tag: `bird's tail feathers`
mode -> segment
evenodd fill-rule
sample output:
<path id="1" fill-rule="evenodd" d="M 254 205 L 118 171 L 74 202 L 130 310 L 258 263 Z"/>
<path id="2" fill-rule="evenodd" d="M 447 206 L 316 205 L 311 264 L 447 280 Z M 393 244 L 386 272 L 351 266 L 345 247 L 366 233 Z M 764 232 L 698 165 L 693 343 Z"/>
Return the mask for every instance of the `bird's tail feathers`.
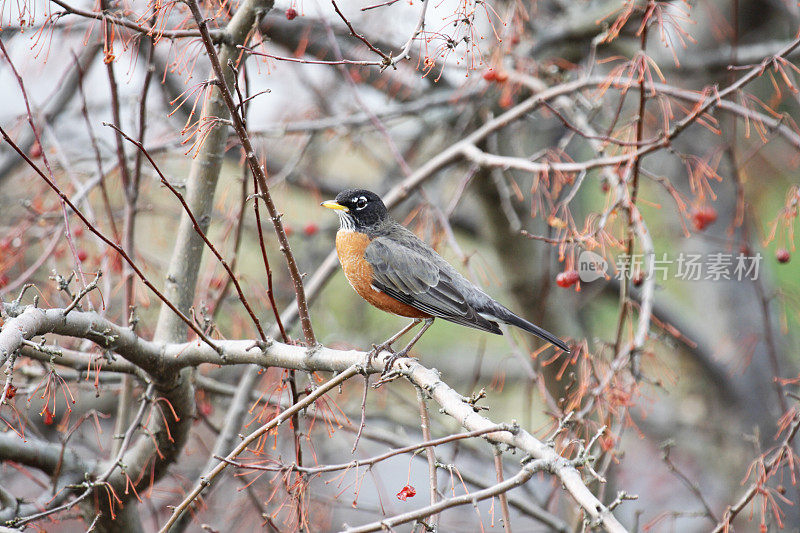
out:
<path id="1" fill-rule="evenodd" d="M 513 325 L 531 333 L 556 346 L 567 353 L 571 353 L 569 347 L 560 339 L 554 335 L 540 327 L 518 316 L 503 307 L 502 309 L 492 309 L 494 315 L 500 320 L 508 324 Z"/>

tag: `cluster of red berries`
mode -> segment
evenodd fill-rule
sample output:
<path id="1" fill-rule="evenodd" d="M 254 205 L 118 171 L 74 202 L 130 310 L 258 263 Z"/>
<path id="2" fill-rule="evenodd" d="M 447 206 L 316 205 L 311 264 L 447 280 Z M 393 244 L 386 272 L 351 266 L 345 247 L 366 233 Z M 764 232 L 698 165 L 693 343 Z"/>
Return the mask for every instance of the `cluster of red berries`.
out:
<path id="1" fill-rule="evenodd" d="M 502 83 L 508 80 L 508 73 L 503 70 L 496 70 L 490 67 L 483 75 L 483 79 L 489 82 L 495 82 Z"/>
<path id="2" fill-rule="evenodd" d="M 318 233 L 319 227 L 316 223 L 311 222 L 302 227 L 302 232 L 304 236 L 309 237 L 313 236 Z M 284 224 L 284 231 L 287 236 L 288 237 L 293 235 L 295 231 L 293 227 L 288 224 Z"/>

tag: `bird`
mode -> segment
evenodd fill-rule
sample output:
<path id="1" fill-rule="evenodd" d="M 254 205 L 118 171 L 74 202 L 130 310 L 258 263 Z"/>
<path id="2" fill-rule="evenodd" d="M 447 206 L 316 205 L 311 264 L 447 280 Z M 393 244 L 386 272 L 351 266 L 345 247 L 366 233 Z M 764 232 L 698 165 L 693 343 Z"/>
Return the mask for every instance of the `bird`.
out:
<path id="1" fill-rule="evenodd" d="M 556 346 L 568 354 L 570 350 L 566 343 L 551 333 L 515 314 L 468 280 L 426 243 L 390 216 L 384 203 L 378 195 L 366 189 L 345 189 L 332 200 L 323 201 L 320 205 L 336 211 L 340 224 L 335 240 L 338 258 L 346 278 L 356 293 L 376 308 L 397 315 L 414 319 L 411 323 L 380 345 L 375 345 L 373 355 L 385 349 L 390 351 L 393 343 L 419 323 L 424 322 L 423 326 L 406 346 L 386 361 L 385 373 L 397 358 L 404 357 L 437 318 L 502 336 L 499 323 L 509 324 L 527 331 Z"/>

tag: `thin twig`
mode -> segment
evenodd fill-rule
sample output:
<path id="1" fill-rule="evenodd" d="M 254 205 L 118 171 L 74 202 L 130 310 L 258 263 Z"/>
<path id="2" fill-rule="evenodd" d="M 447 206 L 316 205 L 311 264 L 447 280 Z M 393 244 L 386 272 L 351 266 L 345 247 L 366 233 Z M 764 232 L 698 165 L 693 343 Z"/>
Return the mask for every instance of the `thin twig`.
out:
<path id="1" fill-rule="evenodd" d="M 430 503 L 431 506 L 435 505 L 439 499 L 437 467 L 435 453 L 432 447 L 426 447 L 425 449 L 428 463 L 429 475 Z M 420 423 L 423 439 L 427 441 L 431 441 L 430 420 L 424 394 L 420 387 L 415 387 L 417 399 L 419 407 Z M 434 514 L 429 517 L 429 523 L 433 528 L 438 524 L 439 518 L 439 514 Z"/>
<path id="2" fill-rule="evenodd" d="M 499 499 L 500 503 L 504 529 L 506 533 L 511 533 L 512 529 L 511 528 L 510 515 L 507 496 L 505 492 L 499 494 Z M 497 482 L 501 484 L 504 480 L 503 471 L 502 453 L 499 447 L 495 446 L 493 451 L 494 455 L 494 462 Z"/>
<path id="3" fill-rule="evenodd" d="M 636 146 L 642 146 L 645 117 L 647 92 L 645 88 L 646 51 L 649 22 L 649 10 L 642 23 L 640 39 L 640 48 L 636 61 L 640 61 L 642 72 L 640 71 L 638 115 L 636 125 Z M 637 155 L 632 161 L 629 182 L 631 187 L 628 202 L 624 205 L 628 213 L 626 254 L 629 259 L 633 257 L 635 244 L 634 219 L 638 214 L 636 210 L 636 202 L 638 197 L 641 156 Z M 628 301 L 632 272 L 624 267 L 620 274 L 621 278 L 619 300 L 619 313 L 615 337 L 614 354 L 619 354 L 629 305 Z M 636 364 L 634 362 L 634 373 L 638 372 Z M 630 269 L 634 268 L 631 262 Z"/>
<path id="4" fill-rule="evenodd" d="M 115 25 L 126 28 L 145 35 L 154 36 L 158 40 L 162 38 L 172 39 L 185 38 L 196 38 L 200 36 L 199 32 L 195 30 L 161 30 L 151 26 L 143 26 L 131 20 L 110 15 L 105 12 L 99 12 L 88 11 L 73 7 L 62 0 L 50 0 L 55 4 L 63 8 L 67 14 L 68 13 L 77 15 L 86 18 L 109 22 Z M 223 40 L 225 36 L 224 30 L 212 30 L 209 35 L 217 42 Z"/>
<path id="5" fill-rule="evenodd" d="M 371 50 L 377 54 L 382 58 L 382 65 L 387 66 L 392 65 L 392 59 L 379 49 L 376 47 L 367 39 L 362 35 L 355 31 L 352 25 L 340 10 L 335 0 L 330 0 L 337 14 L 347 26 L 353 36 L 360 40 Z"/>
<path id="6" fill-rule="evenodd" d="M 365 373 L 364 380 L 364 388 L 362 397 L 361 408 L 361 416 L 359 425 L 356 433 L 356 437 L 350 454 L 355 453 L 363 430 L 365 426 L 366 416 L 366 407 L 367 397 L 368 391 L 370 387 L 369 382 L 369 375 Z"/>
<path id="7" fill-rule="evenodd" d="M 499 424 L 486 428 L 464 433 L 455 434 L 440 438 L 398 448 L 370 458 L 355 460 L 345 463 L 326 465 L 314 467 L 302 467 L 294 464 L 290 465 L 282 465 L 268 466 L 231 461 L 221 457 L 216 458 L 225 461 L 238 468 L 262 471 L 277 471 L 290 470 L 302 472 L 306 474 L 315 474 L 345 470 L 374 465 L 395 456 L 423 449 L 430 449 L 437 446 L 465 439 L 472 438 L 500 431 L 516 431 L 516 427 L 503 424 Z"/>
<path id="8" fill-rule="evenodd" d="M 671 472 L 694 494 L 703 506 L 705 510 L 705 515 L 713 524 L 717 524 L 719 520 L 714 513 L 699 487 L 696 483 L 691 480 L 682 472 L 678 468 L 671 459 L 670 454 L 672 448 L 672 444 L 666 444 L 663 449 L 662 458 L 670 472 Z"/>

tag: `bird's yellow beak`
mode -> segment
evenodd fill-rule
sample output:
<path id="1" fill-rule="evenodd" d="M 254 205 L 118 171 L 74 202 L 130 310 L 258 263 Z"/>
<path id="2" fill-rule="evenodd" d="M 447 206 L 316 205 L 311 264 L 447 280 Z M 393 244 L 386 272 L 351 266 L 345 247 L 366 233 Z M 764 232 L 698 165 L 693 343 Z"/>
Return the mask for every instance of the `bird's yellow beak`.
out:
<path id="1" fill-rule="evenodd" d="M 340 204 L 333 200 L 329 200 L 321 203 L 320 205 L 327 208 L 347 212 L 349 212 L 349 208 Z"/>

